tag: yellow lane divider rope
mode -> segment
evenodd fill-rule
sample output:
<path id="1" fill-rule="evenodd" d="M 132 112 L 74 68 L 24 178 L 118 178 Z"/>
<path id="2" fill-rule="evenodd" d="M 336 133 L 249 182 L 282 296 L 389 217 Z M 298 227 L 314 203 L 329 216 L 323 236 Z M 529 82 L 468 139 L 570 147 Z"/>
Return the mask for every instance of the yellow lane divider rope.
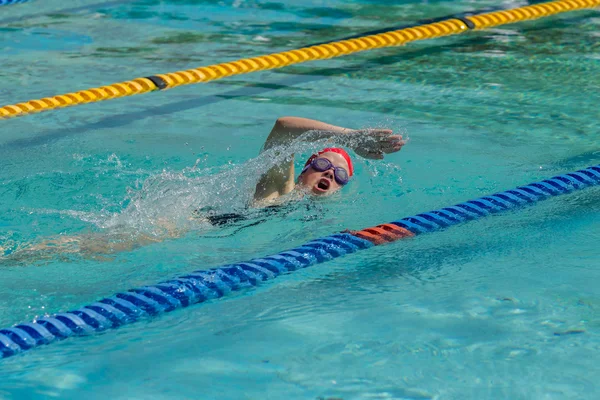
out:
<path id="1" fill-rule="evenodd" d="M 457 18 L 452 18 L 444 21 L 357 38 L 339 41 L 303 48 L 176 72 L 156 75 L 70 93 L 0 107 L 0 120 L 53 109 L 100 101 L 171 88 L 178 86 L 211 81 L 230 76 L 277 68 L 304 62 L 332 58 L 378 48 L 403 45 L 409 42 L 459 34 L 472 29 L 484 29 L 496 26 L 541 18 L 561 13 L 600 6 L 600 0 L 559 0 L 507 10 Z"/>

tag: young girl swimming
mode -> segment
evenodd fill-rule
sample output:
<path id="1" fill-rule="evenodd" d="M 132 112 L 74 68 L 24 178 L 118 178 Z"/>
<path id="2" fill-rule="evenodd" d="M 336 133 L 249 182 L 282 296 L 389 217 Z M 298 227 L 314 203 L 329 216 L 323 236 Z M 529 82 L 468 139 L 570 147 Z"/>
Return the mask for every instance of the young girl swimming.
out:
<path id="1" fill-rule="evenodd" d="M 283 204 L 308 196 L 322 197 L 330 195 L 338 191 L 349 183 L 354 173 L 352 160 L 347 151 L 339 147 L 327 147 L 314 154 L 306 161 L 302 170 L 296 180 L 294 166 L 294 155 L 285 153 L 292 143 L 299 141 L 311 142 L 316 141 L 324 141 L 344 145 L 363 157 L 373 159 L 382 159 L 385 154 L 399 151 L 405 143 L 400 135 L 395 135 L 390 129 L 374 129 L 356 130 L 332 125 L 319 121 L 296 117 L 282 117 L 276 121 L 260 152 L 278 153 L 276 159 L 284 161 L 269 164 L 268 169 L 262 173 L 255 187 L 254 195 L 250 207 L 265 211 L 267 218 Z M 124 230 L 104 233 L 96 233 L 73 236 L 58 236 L 14 251 L 0 247 L 0 259 L 8 256 L 12 260 L 28 261 L 58 253 L 77 253 L 87 257 L 97 258 L 183 235 L 186 231 L 167 218 L 159 217 L 151 222 L 162 233 L 154 234 Z M 214 226 L 218 226 L 246 219 L 245 213 L 207 213 L 197 209 L 189 219 L 199 223 L 204 221 Z"/>

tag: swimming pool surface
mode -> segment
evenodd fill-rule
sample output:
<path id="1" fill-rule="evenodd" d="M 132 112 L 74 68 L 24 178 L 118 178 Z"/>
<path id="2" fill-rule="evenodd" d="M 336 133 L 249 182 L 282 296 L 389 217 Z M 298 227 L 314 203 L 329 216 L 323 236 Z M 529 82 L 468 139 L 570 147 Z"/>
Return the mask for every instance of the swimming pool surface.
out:
<path id="1" fill-rule="evenodd" d="M 73 309 L 129 288 L 152 284 L 186 272 L 273 254 L 343 229 L 361 229 L 600 163 L 600 82 L 599 11 L 581 11 L 540 20 L 232 78 L 219 81 L 0 121 L 0 248 L 0 327 L 7 327 L 49 313 Z M 131 399 L 589 399 L 600 397 L 596 378 L 600 372 L 600 253 L 600 190 L 592 189 L 440 232 L 376 248 L 284 276 L 261 287 L 89 337 L 69 339 L 0 361 L 0 398 Z M 9 104 L 146 76 L 295 48 L 385 27 L 489 7 L 517 7 L 523 1 L 242 1 L 74 1 L 32 1 L 0 8 L 0 104 Z M 243 211 L 262 169 L 273 160 L 257 154 L 277 116 L 302 116 L 353 128 L 392 127 L 411 138 L 403 150 L 378 161 L 355 158 L 356 178 L 341 193 L 325 201 L 304 201 L 275 215 L 248 214 L 248 221 L 215 228 L 189 218 L 196 210 Z M 116 254 L 23 251 L 46 240 L 87 234 L 108 241 L 139 234 L 163 238 L 174 229 L 178 236 Z M 297 166 L 317 147 L 297 145 Z"/>

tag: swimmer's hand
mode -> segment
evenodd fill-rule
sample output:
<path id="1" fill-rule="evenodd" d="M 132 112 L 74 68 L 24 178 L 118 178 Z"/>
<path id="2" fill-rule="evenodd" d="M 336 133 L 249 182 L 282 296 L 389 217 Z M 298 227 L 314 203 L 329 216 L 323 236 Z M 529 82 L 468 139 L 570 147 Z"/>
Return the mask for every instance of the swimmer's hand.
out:
<path id="1" fill-rule="evenodd" d="M 359 156 L 370 159 L 384 159 L 384 154 L 388 154 L 400 151 L 406 142 L 401 135 L 394 135 L 392 129 L 362 129 L 352 131 L 349 135 L 349 145 Z"/>

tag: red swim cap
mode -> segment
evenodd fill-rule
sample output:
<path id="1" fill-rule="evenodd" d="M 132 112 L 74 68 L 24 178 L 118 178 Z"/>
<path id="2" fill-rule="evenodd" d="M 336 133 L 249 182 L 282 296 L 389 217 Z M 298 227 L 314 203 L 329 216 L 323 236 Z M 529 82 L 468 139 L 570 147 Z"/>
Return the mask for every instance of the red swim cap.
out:
<path id="1" fill-rule="evenodd" d="M 305 167 L 309 165 L 317 156 L 327 152 L 332 152 L 337 153 L 343 156 L 347 163 L 349 168 L 348 174 L 351 176 L 353 175 L 353 165 L 350 157 L 346 151 L 344 149 L 340 148 L 324 148 L 324 149 L 320 151 L 316 154 L 314 154 L 309 158 L 305 164 Z"/>

